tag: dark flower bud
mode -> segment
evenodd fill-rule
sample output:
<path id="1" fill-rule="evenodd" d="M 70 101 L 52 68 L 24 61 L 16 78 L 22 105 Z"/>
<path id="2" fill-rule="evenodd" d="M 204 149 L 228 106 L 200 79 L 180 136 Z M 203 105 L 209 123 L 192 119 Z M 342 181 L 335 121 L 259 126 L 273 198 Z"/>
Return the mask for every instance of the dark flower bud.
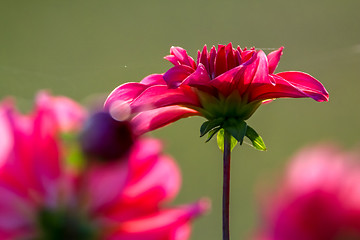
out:
<path id="1" fill-rule="evenodd" d="M 134 136 L 132 132 L 130 123 L 126 121 L 118 121 L 113 118 L 109 113 L 105 112 L 98 112 L 91 116 L 86 123 L 82 132 L 80 136 L 80 141 L 81 147 L 83 151 L 86 156 L 92 159 L 104 160 L 106 161 L 111 160 L 115 160 L 120 158 L 127 154 L 134 142 Z"/>

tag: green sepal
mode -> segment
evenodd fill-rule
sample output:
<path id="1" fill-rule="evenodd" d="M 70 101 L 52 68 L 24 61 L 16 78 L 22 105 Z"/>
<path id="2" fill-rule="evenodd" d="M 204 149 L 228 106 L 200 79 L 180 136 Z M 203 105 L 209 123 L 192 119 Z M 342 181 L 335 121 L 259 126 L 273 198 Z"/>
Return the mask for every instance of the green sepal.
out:
<path id="1" fill-rule="evenodd" d="M 221 126 L 221 125 L 223 122 L 224 121 L 223 118 L 219 118 L 211 120 L 210 120 L 203 123 L 200 128 L 200 137 L 202 137 L 211 130 L 215 128 L 216 127 Z"/>
<path id="2" fill-rule="evenodd" d="M 208 136 L 206 141 L 204 142 L 206 142 L 210 141 L 215 134 L 221 129 L 221 126 L 217 126 L 219 127 L 214 128 L 208 132 Z"/>
<path id="3" fill-rule="evenodd" d="M 246 122 L 242 120 L 238 120 L 231 118 L 232 119 L 227 119 L 227 120 L 224 124 L 223 128 L 227 131 L 242 145 L 244 137 L 245 137 L 247 130 L 247 124 Z"/>
<path id="4" fill-rule="evenodd" d="M 225 131 L 222 127 L 218 132 L 217 137 L 217 143 L 219 148 L 223 153 L 224 151 L 224 137 Z M 237 145 L 238 141 L 237 139 L 236 139 L 232 136 L 231 135 L 230 148 L 232 152 L 233 148 Z"/>
<path id="5" fill-rule="evenodd" d="M 253 147 L 258 150 L 262 151 L 266 151 L 266 147 L 264 142 L 260 135 L 252 128 L 249 126 L 247 126 L 246 135 L 246 137 L 248 137 L 252 143 Z"/>

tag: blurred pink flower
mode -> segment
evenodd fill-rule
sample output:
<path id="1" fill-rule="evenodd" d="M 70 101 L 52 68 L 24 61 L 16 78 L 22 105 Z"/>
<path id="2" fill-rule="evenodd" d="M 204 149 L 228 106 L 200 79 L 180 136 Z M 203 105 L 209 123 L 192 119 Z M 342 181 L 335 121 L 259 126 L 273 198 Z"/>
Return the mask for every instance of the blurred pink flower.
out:
<path id="1" fill-rule="evenodd" d="M 213 46 L 209 52 L 205 44 L 202 52 L 198 51 L 197 63 L 190 57 L 185 50 L 179 47 L 171 47 L 169 56 L 164 57 L 175 66 L 163 74 L 156 74 L 148 76 L 139 83 L 125 83 L 114 90 L 109 96 L 104 106 L 116 115 L 118 102 L 128 103 L 135 126 L 139 134 L 156 129 L 182 118 L 195 115 L 201 115 L 209 120 L 233 118 L 240 120 L 247 120 L 262 103 L 268 102 L 275 98 L 281 98 L 285 97 L 296 98 L 308 97 L 320 102 L 328 100 L 328 94 L 322 84 L 313 77 L 305 73 L 292 71 L 274 74 L 282 53 L 282 47 L 266 56 L 262 50 L 233 48 L 231 42 L 227 45 L 219 45 L 217 50 Z"/>
<path id="2" fill-rule="evenodd" d="M 163 205 L 173 199 L 180 187 L 180 173 L 172 158 L 161 153 L 162 146 L 159 141 L 151 139 L 141 139 L 136 141 L 126 156 L 121 159 L 107 163 L 92 163 L 82 171 L 75 172 L 67 168 L 64 147 L 58 136 L 61 131 L 68 130 L 75 126 L 81 126 L 77 122 L 85 111 L 75 103 L 63 97 L 52 97 L 48 95 L 41 95 L 37 100 L 35 112 L 25 116 L 16 112 L 11 102 L 7 101 L 0 103 L 0 234 L 0 240 L 21 239 L 110 239 L 133 240 L 138 239 L 161 240 L 178 240 L 188 239 L 190 232 L 190 220 L 207 210 L 208 204 L 204 199 L 196 203 L 177 207 L 168 208 Z M 66 115 L 58 115 L 58 110 Z"/>
<path id="3" fill-rule="evenodd" d="M 305 149 L 295 156 L 288 169 L 281 185 L 274 195 L 269 197 L 265 202 L 263 216 L 263 224 L 259 239 L 274 240 L 349 240 L 360 239 L 360 159 L 359 155 L 342 152 L 333 146 L 323 145 Z"/>

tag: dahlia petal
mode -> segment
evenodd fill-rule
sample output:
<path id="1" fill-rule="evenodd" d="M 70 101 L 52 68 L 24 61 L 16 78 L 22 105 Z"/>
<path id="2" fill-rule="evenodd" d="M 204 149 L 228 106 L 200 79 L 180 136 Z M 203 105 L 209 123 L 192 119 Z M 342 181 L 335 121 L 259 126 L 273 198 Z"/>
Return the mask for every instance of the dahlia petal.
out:
<path id="1" fill-rule="evenodd" d="M 176 208 L 162 211 L 146 217 L 142 218 L 136 219 L 122 223 L 118 233 L 119 238 L 116 238 L 116 233 L 113 234 L 113 239 L 132 240 L 141 239 L 156 240 L 160 239 L 181 240 L 178 238 L 174 238 L 181 236 L 179 231 L 179 227 L 182 227 L 189 222 L 193 218 L 207 211 L 209 204 L 207 200 L 202 200 L 197 203 Z M 186 237 L 189 235 L 185 235 Z"/>
<path id="2" fill-rule="evenodd" d="M 209 58 L 209 54 L 207 50 L 207 46 L 205 44 L 204 47 L 201 53 L 199 58 L 198 59 L 199 61 L 198 66 L 200 62 L 202 64 L 205 66 L 206 70 L 206 71 L 210 73 Z"/>
<path id="3" fill-rule="evenodd" d="M 216 55 L 216 50 L 215 46 L 213 46 L 210 51 L 209 58 L 209 73 L 211 73 L 211 79 L 214 79 L 215 77 L 215 60 L 217 53 Z"/>
<path id="4" fill-rule="evenodd" d="M 13 109 L 8 108 L 6 115 L 8 123 L 8 128 L 11 132 L 13 144 L 11 147 L 12 153 L 7 156 L 6 165 L 3 166 L 1 178 L 20 192 L 24 193 L 30 189 L 39 194 L 44 194 L 48 191 L 51 191 L 52 183 L 59 177 L 60 171 L 59 153 L 58 144 L 55 139 L 58 132 L 58 127 L 56 118 L 51 109 L 47 106 L 38 106 L 38 108 L 31 117 L 18 115 Z M 14 181 L 9 181 L 12 177 Z"/>
<path id="5" fill-rule="evenodd" d="M 218 45 L 218 49 L 215 60 L 214 64 L 214 68 L 215 76 L 216 77 L 222 74 L 227 71 L 227 64 L 226 55 L 225 46 L 223 45 Z"/>
<path id="6" fill-rule="evenodd" d="M 185 107 L 173 106 L 167 106 L 169 107 L 164 107 L 147 111 L 142 112 L 133 118 L 131 122 L 134 127 L 134 133 L 140 135 L 150 131 L 160 128 L 178 120 L 182 118 L 185 118 L 190 116 L 199 115 L 197 111 Z"/>
<path id="7" fill-rule="evenodd" d="M 59 131 L 67 132 L 80 129 L 81 126 L 85 119 L 87 114 L 83 107 L 74 101 L 66 97 L 61 96 L 55 97 L 50 96 L 48 93 L 43 91 L 37 94 L 36 99 L 36 108 L 41 109 L 48 109 L 55 117 L 57 124 L 61 130 Z"/>
<path id="8" fill-rule="evenodd" d="M 257 54 L 257 66 L 255 74 L 251 82 L 251 84 L 256 84 L 260 83 L 261 84 L 265 84 L 269 83 L 268 72 L 268 64 L 267 57 L 264 52 L 260 50 Z"/>
<path id="9" fill-rule="evenodd" d="M 211 86 L 211 80 L 205 67 L 202 63 L 199 63 L 199 65 L 196 70 L 195 72 L 194 72 L 185 79 L 182 83 L 182 85 L 187 85 L 191 86 L 198 87 L 202 86 L 207 87 Z"/>
<path id="10" fill-rule="evenodd" d="M 173 55 L 168 55 L 163 58 L 165 59 L 172 63 L 174 66 L 179 65 L 180 65 L 180 62 L 179 62 L 177 57 Z"/>
<path id="11" fill-rule="evenodd" d="M 194 72 L 194 69 L 185 65 L 177 65 L 179 66 L 175 66 L 168 70 L 163 76 L 164 81 L 166 82 L 170 89 L 171 88 L 176 88 L 181 85 L 181 84 L 188 76 Z"/>
<path id="12" fill-rule="evenodd" d="M 189 57 L 185 49 L 184 49 L 180 47 L 176 47 L 172 46 L 170 50 L 170 54 L 175 56 L 176 57 L 178 62 L 182 65 L 186 65 L 190 67 L 194 68 L 196 65 L 194 61 L 191 57 Z"/>
<path id="13" fill-rule="evenodd" d="M 235 67 L 240 64 L 236 64 L 236 60 L 234 51 L 231 43 L 229 43 L 226 47 L 226 52 L 227 66 L 227 70 L 231 69 Z"/>
<path id="14" fill-rule="evenodd" d="M 310 75 L 302 72 L 291 71 L 287 72 L 282 72 L 275 75 L 279 76 L 287 81 L 302 91 L 309 95 L 309 96 L 315 100 L 320 102 L 329 100 L 329 95 L 324 86 L 316 79 Z"/>
<path id="15" fill-rule="evenodd" d="M 235 57 L 236 66 L 240 65 L 242 63 L 241 54 L 241 50 L 239 46 L 237 47 L 239 48 L 234 51 Z"/>
<path id="16" fill-rule="evenodd" d="M 152 74 L 148 76 L 141 80 L 140 83 L 148 86 L 155 85 L 166 85 L 166 83 L 163 78 L 163 74 Z"/>
<path id="17" fill-rule="evenodd" d="M 244 49 L 241 53 L 242 63 L 244 63 L 250 60 L 256 52 L 255 50 L 246 50 L 246 48 L 244 48 Z"/>
<path id="18" fill-rule="evenodd" d="M 272 78 L 275 79 L 276 85 L 268 84 L 253 84 L 253 90 L 250 95 L 250 101 L 265 100 L 275 98 L 302 98 L 309 97 L 314 99 L 320 101 L 316 99 L 321 99 L 321 95 L 317 94 L 319 93 L 305 91 L 302 88 L 295 85 L 276 75 L 271 75 Z"/>
<path id="19" fill-rule="evenodd" d="M 163 148 L 162 144 L 159 140 L 155 139 L 146 138 L 145 140 L 144 138 L 137 141 L 134 145 L 129 157 L 129 170 L 131 173 L 131 178 L 136 181 L 147 173 L 151 168 L 158 160 L 158 158 L 162 152 L 162 148 Z"/>
<path id="20" fill-rule="evenodd" d="M 243 75 L 245 66 L 244 65 L 240 65 L 222 74 L 211 81 L 211 85 L 218 89 L 222 94 L 226 96 L 230 94 L 236 87 L 240 80 L 240 77 Z"/>
<path id="21" fill-rule="evenodd" d="M 119 162 L 111 164 L 103 165 L 98 165 L 88 169 L 85 178 L 86 182 L 86 186 L 81 186 L 87 188 L 88 198 L 91 212 L 100 212 L 109 205 L 113 205 L 117 201 L 123 190 L 126 182 L 127 177 L 127 173 L 126 162 Z M 114 183 L 116 183 L 116 187 L 114 187 Z"/>
<path id="22" fill-rule="evenodd" d="M 12 134 L 10 130 L 10 125 L 7 119 L 5 107 L 0 105 L 0 147 L 0 168 L 1 168 L 11 153 L 14 142 L 14 140 Z"/>
<path id="23" fill-rule="evenodd" d="M 27 197 L 22 197 L 13 192 L 11 188 L 0 186 L 0 196 L 1 194 L 0 203 L 0 232 L 6 232 L 11 233 L 17 232 L 21 229 L 31 226 L 32 222 L 31 223 L 32 219 L 23 216 L 30 216 L 33 214 L 34 206 L 25 198 Z"/>
<path id="24" fill-rule="evenodd" d="M 166 157 L 162 156 L 158 156 L 153 159 L 155 160 L 151 166 L 148 166 L 147 172 L 143 171 L 143 175 L 134 180 L 130 175 L 131 182 L 124 188 L 122 197 L 122 201 L 137 206 L 152 208 L 162 202 L 170 200 L 175 197 L 179 190 L 181 182 L 180 174 L 178 168 L 173 159 Z"/>
<path id="25" fill-rule="evenodd" d="M 252 95 L 252 93 L 257 86 L 262 85 L 273 84 L 270 77 L 269 78 L 268 69 L 268 65 L 267 58 L 264 52 L 260 50 L 252 56 L 254 57 L 246 63 L 246 67 L 244 70 L 244 74 L 243 81 L 240 81 L 238 87 L 240 94 L 244 94 L 246 92 L 250 95 Z"/>
<path id="26" fill-rule="evenodd" d="M 141 94 L 144 90 L 148 88 L 148 86 L 141 83 L 137 83 L 131 82 L 119 86 L 112 91 L 106 100 L 104 104 L 105 109 L 110 109 L 111 106 L 114 102 L 119 101 L 130 102 L 132 101 Z"/>
<path id="27" fill-rule="evenodd" d="M 269 74 L 273 74 L 280 60 L 280 58 L 283 53 L 283 48 L 285 47 L 280 47 L 279 49 L 268 54 L 267 59 L 268 57 L 269 67 Z"/>
<path id="28" fill-rule="evenodd" d="M 170 89 L 166 86 L 155 85 L 148 88 L 130 104 L 133 112 L 139 112 L 156 108 L 174 105 L 182 105 L 199 106 L 199 101 L 196 94 L 188 87 L 184 88 Z"/>

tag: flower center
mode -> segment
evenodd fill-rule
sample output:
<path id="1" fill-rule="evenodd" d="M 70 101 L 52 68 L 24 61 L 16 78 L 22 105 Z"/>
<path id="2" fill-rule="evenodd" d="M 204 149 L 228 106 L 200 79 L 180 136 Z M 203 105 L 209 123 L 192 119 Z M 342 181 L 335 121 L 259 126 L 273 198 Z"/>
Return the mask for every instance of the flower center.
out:
<path id="1" fill-rule="evenodd" d="M 75 211 L 52 209 L 44 208 L 39 212 L 38 219 L 38 227 L 40 228 L 39 235 L 33 240 L 61 240 L 65 239 L 72 240 L 92 240 L 96 239 L 96 235 L 95 228 L 89 221 L 82 216 L 76 215 Z"/>

